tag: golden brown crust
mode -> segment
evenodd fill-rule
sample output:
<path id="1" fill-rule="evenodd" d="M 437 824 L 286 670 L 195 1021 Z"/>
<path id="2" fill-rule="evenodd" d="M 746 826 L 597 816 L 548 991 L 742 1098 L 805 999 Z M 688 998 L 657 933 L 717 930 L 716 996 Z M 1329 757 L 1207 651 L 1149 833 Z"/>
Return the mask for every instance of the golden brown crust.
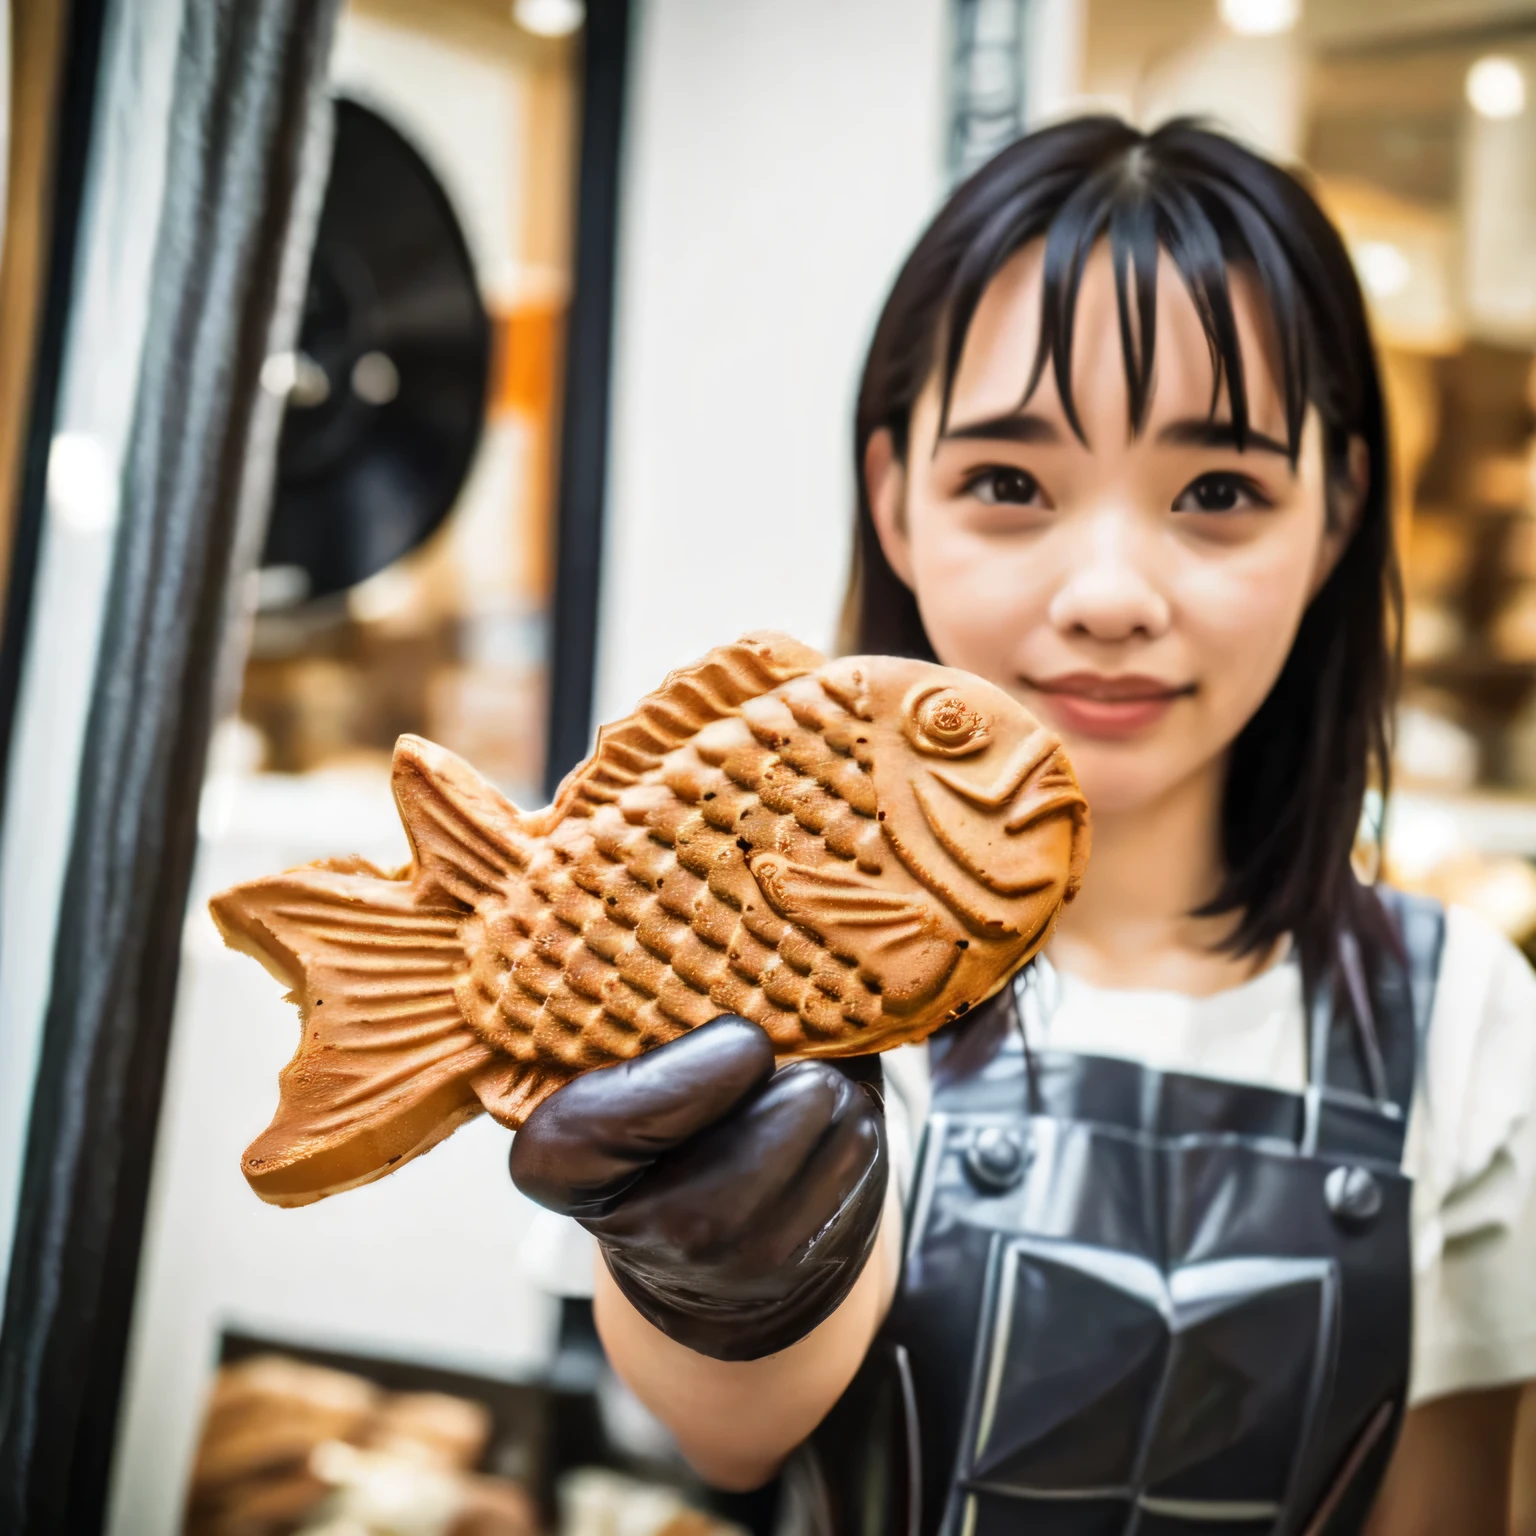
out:
<path id="1" fill-rule="evenodd" d="M 560 785 L 548 814 L 550 826 L 559 818 L 612 802 L 670 751 L 690 739 L 711 722 L 737 714 L 744 703 L 822 665 L 825 658 L 815 650 L 777 632 L 758 632 L 711 651 L 700 661 L 672 672 L 657 690 L 643 698 L 630 716 L 600 728 L 593 753 L 573 770 Z"/>
<path id="2" fill-rule="evenodd" d="M 783 636 L 750 636 L 673 675 L 628 718 L 601 732 L 595 754 L 568 777 L 548 811 L 525 815 L 452 754 L 413 737 L 400 740 L 395 790 L 414 860 L 395 877 L 343 860 L 236 888 L 213 903 L 225 939 L 258 958 L 291 987 L 304 1024 L 300 1048 L 282 1076 L 279 1116 L 247 1154 L 246 1175 L 266 1200 L 298 1204 L 378 1176 L 430 1146 L 481 1107 L 512 1128 L 572 1075 L 633 1056 L 730 1011 L 762 1025 L 781 1057 L 856 1055 L 919 1039 L 982 1002 L 1041 947 L 1081 878 L 1089 840 L 1087 808 L 1058 742 L 1014 700 L 980 679 L 917 660 L 848 657 L 831 663 Z"/>
<path id="3" fill-rule="evenodd" d="M 481 1109 L 468 1080 L 494 1053 L 466 1028 L 452 992 L 463 953 L 458 938 L 462 910 L 425 904 L 409 879 L 386 877 L 361 861 L 329 861 L 226 891 L 209 906 L 227 944 L 258 959 L 288 988 L 300 1014 L 300 1045 L 279 1078 L 279 1104 L 271 1125 L 245 1152 L 241 1166 L 253 1188 L 269 1203 L 298 1206 L 378 1177 L 429 1148 Z"/>

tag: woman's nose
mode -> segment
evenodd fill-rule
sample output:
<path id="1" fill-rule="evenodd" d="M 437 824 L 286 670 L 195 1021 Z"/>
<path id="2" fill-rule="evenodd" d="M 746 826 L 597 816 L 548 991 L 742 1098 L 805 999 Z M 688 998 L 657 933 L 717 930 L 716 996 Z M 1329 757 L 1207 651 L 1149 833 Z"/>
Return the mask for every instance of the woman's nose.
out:
<path id="1" fill-rule="evenodd" d="M 1170 622 L 1170 608 L 1148 568 L 1147 552 L 1126 518 L 1110 514 L 1095 519 L 1070 557 L 1066 577 L 1050 603 L 1049 619 L 1059 631 L 1106 642 L 1122 641 L 1138 637 L 1152 639 L 1164 634 Z"/>

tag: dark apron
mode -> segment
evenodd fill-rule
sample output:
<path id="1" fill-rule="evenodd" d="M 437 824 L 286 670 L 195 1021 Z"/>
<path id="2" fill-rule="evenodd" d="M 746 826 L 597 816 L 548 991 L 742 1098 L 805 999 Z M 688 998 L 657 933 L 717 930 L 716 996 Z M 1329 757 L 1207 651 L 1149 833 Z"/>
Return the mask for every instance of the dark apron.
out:
<path id="1" fill-rule="evenodd" d="M 931 1043 L 933 1101 L 909 1208 L 903 1280 L 890 1317 L 860 1376 L 818 1434 L 809 1458 L 818 1526 L 861 1536 L 1246 1536 L 1354 1532 L 1363 1524 L 1389 1457 L 1405 1402 L 1411 1343 L 1410 1181 L 1400 1170 L 1407 1117 L 1439 963 L 1444 918 L 1438 906 L 1383 892 L 1403 935 L 1407 965 L 1390 958 L 1367 984 L 1358 964 L 1343 967 L 1360 1026 L 1322 997 L 1310 1023 L 1308 1089 L 1300 1094 L 1152 1069 L 1121 1059 L 1026 1049 L 1039 983 L 1025 979 Z"/>

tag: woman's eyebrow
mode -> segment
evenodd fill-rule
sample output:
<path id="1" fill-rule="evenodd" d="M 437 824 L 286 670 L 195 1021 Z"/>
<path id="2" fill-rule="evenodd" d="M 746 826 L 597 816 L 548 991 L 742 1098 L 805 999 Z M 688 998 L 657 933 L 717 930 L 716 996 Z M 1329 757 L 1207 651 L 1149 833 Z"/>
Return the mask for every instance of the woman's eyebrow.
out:
<path id="1" fill-rule="evenodd" d="M 1203 419 L 1188 419 L 1170 423 L 1157 433 L 1158 443 L 1218 449 L 1256 450 L 1274 453 L 1290 459 L 1292 455 L 1286 444 L 1250 427 L 1239 442 L 1235 426 L 1231 421 Z"/>
<path id="2" fill-rule="evenodd" d="M 1057 443 L 1061 442 L 1061 434 L 1053 423 L 1043 416 L 1027 413 L 1010 413 L 1005 415 L 963 425 L 947 427 L 939 440 L 989 440 L 1026 444 Z"/>

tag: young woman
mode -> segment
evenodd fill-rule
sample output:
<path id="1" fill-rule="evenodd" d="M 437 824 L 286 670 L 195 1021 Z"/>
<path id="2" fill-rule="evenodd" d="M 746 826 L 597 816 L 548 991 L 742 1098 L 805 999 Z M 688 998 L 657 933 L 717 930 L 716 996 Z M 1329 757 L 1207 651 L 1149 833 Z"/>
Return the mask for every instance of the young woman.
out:
<path id="1" fill-rule="evenodd" d="M 1027 976 L 928 1044 L 884 1057 L 884 1093 L 822 1063 L 778 1071 L 756 1026 L 726 1018 L 629 1065 L 577 1079 L 530 1118 L 512 1153 L 519 1186 L 596 1233 L 598 1321 L 614 1367 L 667 1424 L 706 1479 L 754 1487 L 795 1454 L 823 1520 L 852 1529 L 963 1532 L 1503 1532 L 1517 1385 L 1536 1370 L 1536 981 L 1516 950 L 1474 918 L 1360 883 L 1352 864 L 1367 785 L 1385 786 L 1398 605 L 1381 392 L 1361 296 L 1340 238 L 1296 179 L 1216 134 L 1182 121 L 1148 135 L 1100 117 L 1035 133 L 998 156 L 951 197 L 904 266 L 879 322 L 859 395 L 856 448 L 861 489 L 846 647 L 935 657 L 1006 687 L 1061 736 L 1093 812 L 1093 853 L 1081 892 Z"/>

